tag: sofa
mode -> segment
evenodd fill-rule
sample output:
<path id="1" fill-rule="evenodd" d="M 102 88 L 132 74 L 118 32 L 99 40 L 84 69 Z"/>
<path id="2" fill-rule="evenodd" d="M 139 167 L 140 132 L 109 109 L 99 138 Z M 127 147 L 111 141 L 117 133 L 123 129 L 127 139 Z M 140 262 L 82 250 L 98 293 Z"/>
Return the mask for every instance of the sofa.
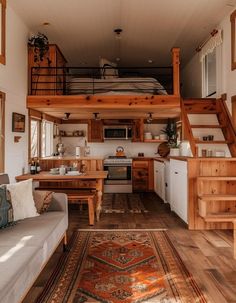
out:
<path id="1" fill-rule="evenodd" d="M 49 207 L 48 211 L 36 217 L 24 219 L 17 222 L 12 226 L 0 230 L 0 303 L 12 303 L 21 302 L 53 253 L 63 238 L 66 239 L 66 231 L 68 227 L 68 217 L 67 198 L 66 194 L 60 193 L 54 193 L 52 202 Z"/>

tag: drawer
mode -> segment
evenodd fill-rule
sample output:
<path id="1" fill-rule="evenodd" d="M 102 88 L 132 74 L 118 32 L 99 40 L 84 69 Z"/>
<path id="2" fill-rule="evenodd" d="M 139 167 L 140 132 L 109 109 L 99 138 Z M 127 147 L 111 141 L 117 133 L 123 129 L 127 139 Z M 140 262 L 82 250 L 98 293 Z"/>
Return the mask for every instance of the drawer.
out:
<path id="1" fill-rule="evenodd" d="M 133 161 L 133 168 L 148 168 L 149 166 L 149 161 Z"/>

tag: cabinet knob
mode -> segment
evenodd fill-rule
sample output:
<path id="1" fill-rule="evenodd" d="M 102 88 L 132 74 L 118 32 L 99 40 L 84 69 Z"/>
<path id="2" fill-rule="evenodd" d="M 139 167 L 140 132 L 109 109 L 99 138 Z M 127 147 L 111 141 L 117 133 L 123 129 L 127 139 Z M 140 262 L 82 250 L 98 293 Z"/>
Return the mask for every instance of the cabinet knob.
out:
<path id="1" fill-rule="evenodd" d="M 173 172 L 176 174 L 178 174 L 178 172 Z"/>

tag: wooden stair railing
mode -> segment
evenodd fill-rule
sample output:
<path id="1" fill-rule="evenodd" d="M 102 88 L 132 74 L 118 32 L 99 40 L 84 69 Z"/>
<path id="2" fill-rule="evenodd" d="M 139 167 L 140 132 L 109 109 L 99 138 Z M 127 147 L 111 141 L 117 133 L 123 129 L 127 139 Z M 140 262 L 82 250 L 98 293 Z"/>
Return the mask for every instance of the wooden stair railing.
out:
<path id="1" fill-rule="evenodd" d="M 199 215 L 203 218 L 205 222 L 229 222 L 233 224 L 233 234 L 234 238 L 233 249 L 234 258 L 236 259 L 236 190 L 235 194 L 230 187 L 233 185 L 229 182 L 233 182 L 235 189 L 236 185 L 236 176 L 198 176 L 197 180 L 198 211 Z M 222 182 L 226 182 L 223 187 Z M 219 192 L 223 189 L 223 193 Z M 205 192 L 207 188 L 207 193 Z M 211 182 L 213 182 L 211 186 Z"/>
<path id="2" fill-rule="evenodd" d="M 182 100 L 182 117 L 184 133 L 185 138 L 189 140 L 193 156 L 198 157 L 198 144 L 227 144 L 230 151 L 232 157 L 236 157 L 236 136 L 232 121 L 231 116 L 225 103 L 222 99 L 212 99 L 205 98 L 201 99 L 186 99 Z M 193 133 L 192 129 L 221 129 L 225 140 L 204 141 L 197 139 L 195 139 Z M 200 124 L 196 125 L 191 125 L 188 115 L 190 114 L 195 114 L 199 115 L 210 114 L 215 114 L 217 118 L 219 125 L 205 125 Z"/>

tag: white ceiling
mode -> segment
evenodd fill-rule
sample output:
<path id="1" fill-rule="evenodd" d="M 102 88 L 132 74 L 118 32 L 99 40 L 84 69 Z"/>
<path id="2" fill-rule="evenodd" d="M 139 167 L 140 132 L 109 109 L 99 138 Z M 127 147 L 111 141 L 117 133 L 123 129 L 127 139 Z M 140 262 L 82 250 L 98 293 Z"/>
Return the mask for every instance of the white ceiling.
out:
<path id="1" fill-rule="evenodd" d="M 65 0 L 45 0 L 41 1 L 31 0 L 8 0 L 8 3 L 21 17 L 33 33 L 40 31 L 46 34 L 49 38 L 50 43 L 57 43 L 70 65 L 98 65 L 99 55 L 113 61 L 118 57 L 122 59 L 118 65 L 138 65 L 142 66 L 147 65 L 148 59 L 152 59 L 154 65 L 166 65 L 171 63 L 170 49 L 175 46 L 181 48 L 182 67 L 194 53 L 196 48 L 210 33 L 225 16 L 235 8 L 236 0 Z M 123 31 L 121 39 L 116 39 L 113 30 L 120 27 Z M 49 22 L 50 26 L 43 26 L 43 22 Z"/>

